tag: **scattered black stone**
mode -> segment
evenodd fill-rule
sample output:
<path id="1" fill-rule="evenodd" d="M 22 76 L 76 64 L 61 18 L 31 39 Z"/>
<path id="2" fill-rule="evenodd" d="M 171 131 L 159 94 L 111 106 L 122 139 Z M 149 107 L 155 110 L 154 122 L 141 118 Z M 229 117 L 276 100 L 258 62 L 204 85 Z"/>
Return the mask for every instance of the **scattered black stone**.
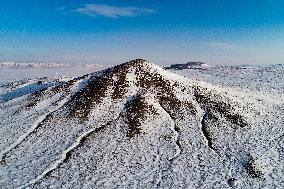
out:
<path id="1" fill-rule="evenodd" d="M 235 183 L 237 179 L 233 178 L 229 178 L 231 179 L 228 179 L 228 183 L 230 187 L 234 187 L 235 185 Z"/>
<path id="2" fill-rule="evenodd" d="M 264 175 L 257 167 L 257 165 L 255 159 L 251 156 L 249 154 L 249 158 L 247 164 L 246 163 L 245 167 L 248 173 L 252 178 L 256 178 L 263 179 Z"/>

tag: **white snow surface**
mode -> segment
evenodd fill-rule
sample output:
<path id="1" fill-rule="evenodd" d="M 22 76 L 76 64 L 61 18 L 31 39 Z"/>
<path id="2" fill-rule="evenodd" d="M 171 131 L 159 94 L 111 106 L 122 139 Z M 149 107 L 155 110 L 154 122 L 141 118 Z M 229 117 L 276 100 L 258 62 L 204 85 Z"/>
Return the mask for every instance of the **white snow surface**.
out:
<path id="1" fill-rule="evenodd" d="M 76 77 L 90 73 L 107 68 L 108 66 L 104 65 L 92 64 L 84 64 L 80 65 L 66 64 L 44 63 L 19 63 L 9 62 L 7 63 L 0 63 L 0 86 L 4 84 L 11 83 L 23 81 L 31 79 L 49 77 L 57 78 L 68 77 Z"/>
<path id="2" fill-rule="evenodd" d="M 0 77 L 3 84 L 0 88 L 0 188 L 241 188 L 284 188 L 284 71 L 282 66 L 245 68 L 243 67 L 212 67 L 202 70 L 165 70 L 154 64 L 143 61 L 142 71 L 131 65 L 124 70 L 126 72 L 123 84 L 119 84 L 123 77 L 123 73 L 110 69 L 110 84 L 105 82 L 106 88 L 95 83 L 105 72 L 99 72 L 75 79 L 72 78 L 81 74 L 81 70 L 72 76 L 64 77 L 70 68 L 66 68 L 63 74 L 45 78 L 45 72 L 35 78 L 8 78 Z M 80 113 L 89 107 L 88 102 L 82 105 L 76 101 L 94 98 L 88 87 L 102 87 L 97 92 L 105 91 L 99 100 L 92 100 L 87 118 L 68 116 L 70 106 Z M 155 85 L 148 88 L 141 84 L 141 80 L 151 83 L 158 74 L 169 86 L 162 94 L 158 94 L 159 86 Z M 247 125 L 242 127 L 231 120 L 232 115 L 238 115 L 246 121 Z M 209 96 L 210 102 L 203 98 L 199 100 L 194 91 L 196 87 Z M 128 134 L 131 129 L 133 117 L 139 132 L 129 138 Z M 165 97 L 173 106 L 164 106 L 159 95 Z M 230 105 L 232 109 L 217 110 L 218 104 L 226 104 L 225 108 Z M 112 96 L 118 91 L 123 91 L 121 98 Z M 138 99 L 139 112 L 135 111 L 135 103 Z M 171 98 L 166 98 L 168 94 L 172 94 Z M 147 110 L 141 109 L 146 104 Z M 145 73 L 150 73 L 150 78 Z M 190 104 L 189 108 L 184 104 Z"/>

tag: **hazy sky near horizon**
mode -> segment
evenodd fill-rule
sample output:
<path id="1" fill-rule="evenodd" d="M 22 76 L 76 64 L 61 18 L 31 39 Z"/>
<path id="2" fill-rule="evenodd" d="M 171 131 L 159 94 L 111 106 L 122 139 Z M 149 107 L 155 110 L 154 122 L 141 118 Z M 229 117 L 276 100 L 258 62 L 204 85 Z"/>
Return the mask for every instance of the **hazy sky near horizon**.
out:
<path id="1" fill-rule="evenodd" d="M 33 62 L 82 63 L 113 64 L 121 63 L 134 58 L 143 58 L 158 64 L 183 63 L 189 61 L 201 61 L 211 64 L 269 64 L 284 63 L 284 0 L 179 0 L 110 0 L 106 1 L 96 0 L 1 0 L 0 7 L 0 61 Z"/>

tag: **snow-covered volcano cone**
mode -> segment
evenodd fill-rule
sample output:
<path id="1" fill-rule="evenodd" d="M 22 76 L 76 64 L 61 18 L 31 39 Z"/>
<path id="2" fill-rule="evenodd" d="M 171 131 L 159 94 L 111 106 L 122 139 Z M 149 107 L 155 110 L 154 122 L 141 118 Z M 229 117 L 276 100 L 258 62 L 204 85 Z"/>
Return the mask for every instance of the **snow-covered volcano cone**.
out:
<path id="1" fill-rule="evenodd" d="M 24 188 L 28 187 L 35 188 L 150 188 L 227 188 L 231 186 L 255 186 L 261 178 L 265 178 L 266 173 L 261 160 L 255 157 L 248 143 L 251 124 L 250 120 L 245 115 L 241 103 L 233 100 L 213 86 L 197 83 L 163 69 L 142 59 L 137 59 L 99 72 L 87 75 L 67 81 L 49 81 L 50 85 L 42 90 L 34 91 L 7 101 L 3 105 L 0 116 L 3 117 L 1 135 L 5 139 L 1 143 L 0 188 Z M 11 120 L 17 119 L 16 123 Z M 8 133 L 9 138 L 4 136 Z"/>

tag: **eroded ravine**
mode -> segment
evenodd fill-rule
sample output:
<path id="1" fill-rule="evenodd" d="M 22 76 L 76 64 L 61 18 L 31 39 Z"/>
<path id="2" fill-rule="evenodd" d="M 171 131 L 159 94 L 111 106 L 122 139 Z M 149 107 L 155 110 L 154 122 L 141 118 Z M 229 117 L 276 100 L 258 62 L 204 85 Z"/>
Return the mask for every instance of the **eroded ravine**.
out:
<path id="1" fill-rule="evenodd" d="M 5 162 L 6 154 L 15 148 L 19 145 L 30 135 L 37 129 L 38 129 L 45 120 L 49 118 L 48 117 L 52 116 L 52 114 L 64 106 L 71 98 L 75 91 L 73 91 L 66 97 L 61 100 L 62 101 L 57 102 L 57 106 L 56 106 L 48 111 L 48 112 L 40 116 L 24 134 L 18 137 L 18 139 L 12 144 L 5 149 L 0 152 L 0 160 L 1 162 Z M 81 85 L 79 84 L 85 80 L 83 79 L 78 81 L 77 81 L 73 87 L 76 88 L 76 86 Z"/>

